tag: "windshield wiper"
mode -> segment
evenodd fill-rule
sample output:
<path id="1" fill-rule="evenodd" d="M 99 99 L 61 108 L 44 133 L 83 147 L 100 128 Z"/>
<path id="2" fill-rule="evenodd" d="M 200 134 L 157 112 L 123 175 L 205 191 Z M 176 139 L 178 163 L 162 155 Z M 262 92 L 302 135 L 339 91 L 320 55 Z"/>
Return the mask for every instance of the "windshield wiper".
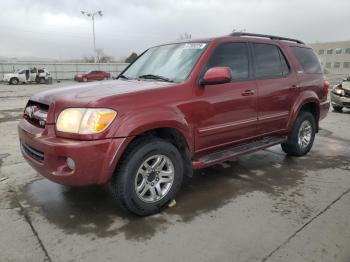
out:
<path id="1" fill-rule="evenodd" d="M 174 81 L 168 78 L 162 76 L 151 74 L 144 74 L 146 75 L 142 75 L 137 78 L 146 79 L 152 79 L 164 81 L 169 82 L 174 82 Z"/>
<path id="2" fill-rule="evenodd" d="M 130 79 L 126 76 L 122 74 L 121 73 L 118 77 L 118 80 L 120 78 L 128 80 Z"/>

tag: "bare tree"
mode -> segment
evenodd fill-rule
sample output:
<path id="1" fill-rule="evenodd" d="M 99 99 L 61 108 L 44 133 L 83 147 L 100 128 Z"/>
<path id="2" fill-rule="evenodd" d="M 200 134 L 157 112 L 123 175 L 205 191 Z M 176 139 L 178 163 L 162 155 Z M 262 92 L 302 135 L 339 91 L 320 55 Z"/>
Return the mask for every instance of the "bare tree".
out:
<path id="1" fill-rule="evenodd" d="M 97 58 L 97 62 L 100 63 L 107 63 L 113 61 L 113 57 L 108 55 L 104 53 L 103 49 L 102 48 L 100 49 L 96 49 Z"/>
<path id="2" fill-rule="evenodd" d="M 85 56 L 82 58 L 83 62 L 88 63 L 94 63 L 95 61 L 95 57 L 92 55 L 88 55 L 90 56 Z"/>
<path id="3" fill-rule="evenodd" d="M 179 39 L 180 40 L 188 40 L 192 38 L 192 35 L 186 32 L 182 34 L 180 34 Z"/>

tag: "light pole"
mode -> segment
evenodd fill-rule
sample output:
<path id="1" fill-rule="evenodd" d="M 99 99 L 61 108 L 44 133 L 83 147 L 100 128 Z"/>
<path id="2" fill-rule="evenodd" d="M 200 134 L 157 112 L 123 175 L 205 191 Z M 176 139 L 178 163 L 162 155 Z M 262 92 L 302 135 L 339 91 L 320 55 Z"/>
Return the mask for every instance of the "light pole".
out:
<path id="1" fill-rule="evenodd" d="M 94 58 L 95 64 L 97 59 L 96 58 L 97 54 L 95 38 L 95 24 L 94 26 L 95 19 L 95 15 L 98 15 L 102 17 L 103 15 L 102 11 L 101 10 L 99 11 L 93 12 L 81 11 L 82 14 L 88 16 L 86 17 L 91 17 L 92 21 L 93 38 L 93 49 L 95 54 Z"/>

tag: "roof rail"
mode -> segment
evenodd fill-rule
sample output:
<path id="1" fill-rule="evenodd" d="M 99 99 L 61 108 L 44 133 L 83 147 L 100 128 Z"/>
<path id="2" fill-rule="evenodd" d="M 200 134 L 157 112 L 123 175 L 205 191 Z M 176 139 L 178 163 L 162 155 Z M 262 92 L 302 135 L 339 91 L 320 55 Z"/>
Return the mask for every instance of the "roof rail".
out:
<path id="1" fill-rule="evenodd" d="M 294 42 L 301 44 L 305 44 L 305 43 L 299 40 L 295 39 L 282 37 L 270 35 L 260 34 L 251 33 L 239 32 L 233 32 L 235 33 L 231 33 L 230 36 L 244 36 L 255 37 L 268 38 L 272 40 L 282 40 Z"/>

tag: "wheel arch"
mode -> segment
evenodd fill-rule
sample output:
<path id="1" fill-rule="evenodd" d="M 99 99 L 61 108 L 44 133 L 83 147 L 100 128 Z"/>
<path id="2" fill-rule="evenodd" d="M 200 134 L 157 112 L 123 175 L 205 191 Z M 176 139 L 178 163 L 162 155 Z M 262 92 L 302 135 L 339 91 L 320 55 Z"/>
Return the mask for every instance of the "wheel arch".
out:
<path id="1" fill-rule="evenodd" d="M 307 92 L 301 97 L 297 100 L 293 107 L 292 113 L 288 122 L 288 131 L 289 129 L 290 131 L 293 126 L 294 122 L 301 111 L 307 111 L 311 112 L 314 116 L 316 121 L 316 131 L 317 133 L 319 129 L 320 109 L 320 104 L 319 100 L 317 96 L 314 92 Z"/>
<path id="2" fill-rule="evenodd" d="M 20 82 L 18 77 L 16 76 L 14 76 L 10 78 L 9 83 L 12 84 L 12 80 L 14 79 L 18 80 L 17 81 L 18 84 Z"/>
<path id="3" fill-rule="evenodd" d="M 183 132 L 177 128 L 170 126 L 163 126 L 147 129 L 139 127 L 139 132 L 134 131 L 130 133 L 134 134 L 127 137 L 123 145 L 115 150 L 121 150 L 121 152 L 115 152 L 114 156 L 111 162 L 110 169 L 109 167 L 110 172 L 107 177 L 105 175 L 99 179 L 99 183 L 104 183 L 108 181 L 114 174 L 119 164 L 123 159 L 126 155 L 131 147 L 132 147 L 141 140 L 147 139 L 147 137 L 157 137 L 165 140 L 169 142 L 175 146 L 180 152 L 184 161 L 185 175 L 191 177 L 193 174 L 191 161 L 193 152 L 191 148 L 191 143 Z"/>

